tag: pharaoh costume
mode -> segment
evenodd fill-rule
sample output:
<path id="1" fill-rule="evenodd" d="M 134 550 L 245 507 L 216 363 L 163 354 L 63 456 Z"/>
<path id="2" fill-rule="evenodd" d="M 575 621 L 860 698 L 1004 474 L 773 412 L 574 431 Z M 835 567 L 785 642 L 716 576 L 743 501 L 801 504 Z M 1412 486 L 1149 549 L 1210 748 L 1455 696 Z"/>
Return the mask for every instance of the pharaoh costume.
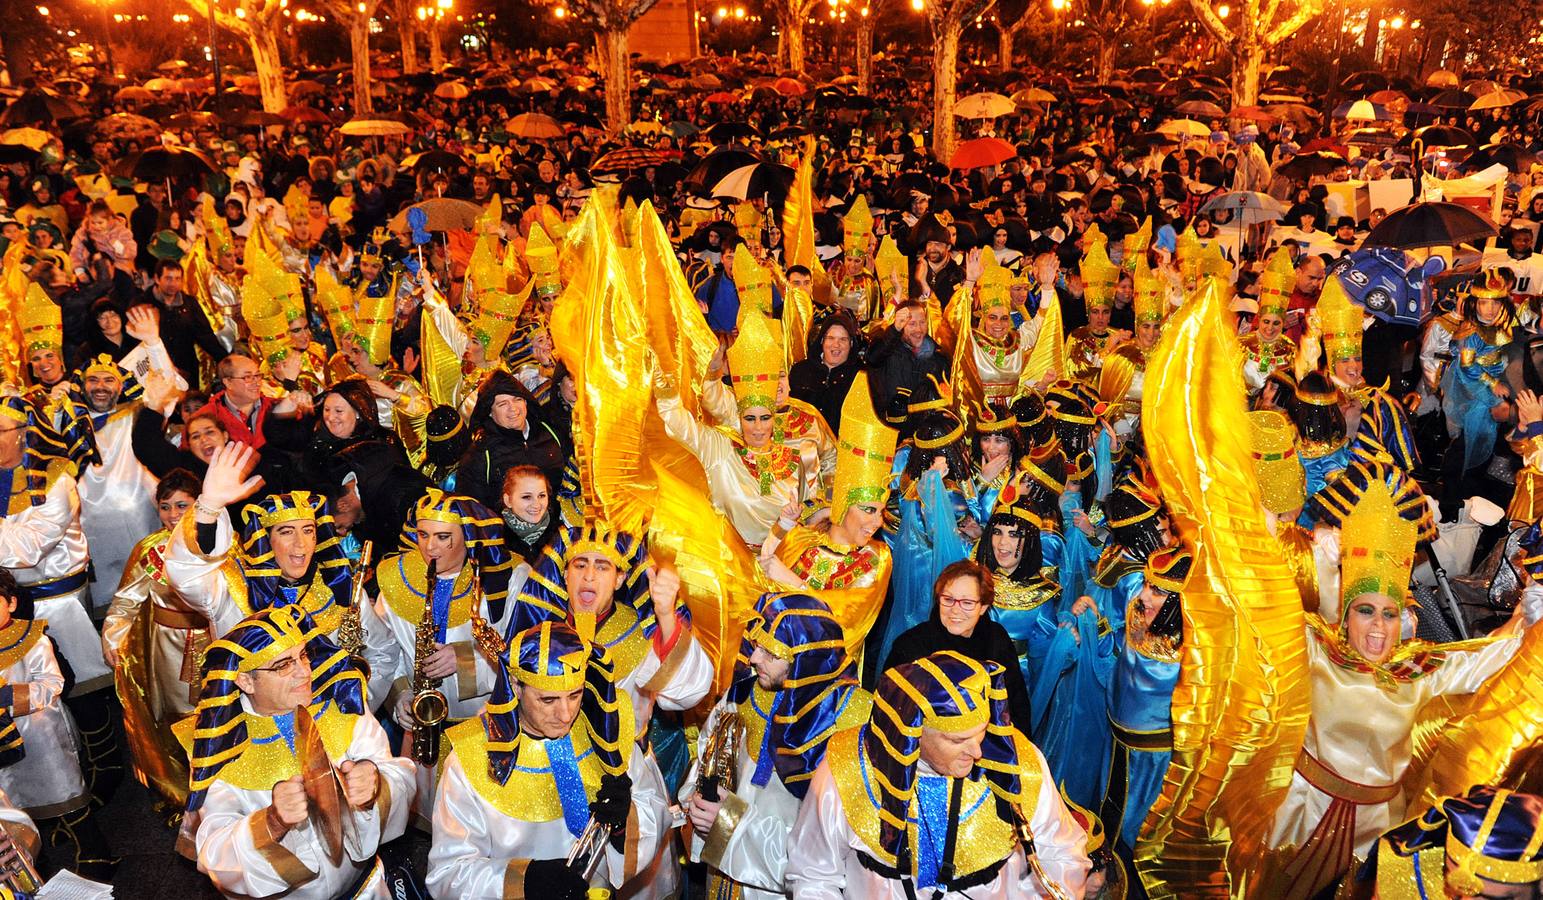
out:
<path id="1" fill-rule="evenodd" d="M 664 786 L 657 767 L 636 743 L 631 708 L 614 679 L 609 655 L 602 646 L 584 643 L 573 630 L 559 623 L 547 622 L 518 634 L 508 649 L 508 668 L 499 671 L 497 688 L 483 713 L 449 730 L 452 745 L 435 798 L 427 883 L 435 898 L 543 898 L 542 865 L 561 864 L 592 819 L 592 805 L 614 780 L 631 784 L 631 813 L 603 845 L 600 881 L 623 889 L 621 896 L 636 896 L 649 885 L 627 885 L 665 844 L 670 823 Z M 547 740 L 522 730 L 514 683 L 547 691 L 565 692 L 583 689 L 580 711 L 568 734 Z"/>
<path id="2" fill-rule="evenodd" d="M 775 547 L 775 555 L 803 584 L 788 586 L 807 589 L 826 602 L 841 625 L 849 652 L 856 654 L 876 621 L 891 577 L 892 559 L 888 546 L 876 538 L 859 547 L 835 543 L 828 534 L 800 524 L 790 529 Z M 850 507 L 859 506 L 877 513 L 885 508 L 897 436 L 874 412 L 866 373 L 858 373 L 844 401 L 838 451 L 830 498 L 832 523 L 841 523 Z"/>
<path id="3" fill-rule="evenodd" d="M 1063 373 L 1067 378 L 1096 383 L 1114 335 L 1106 328 L 1102 331 L 1096 331 L 1088 324 L 1072 330 L 1066 337 L 1065 353 L 1071 369 L 1070 373 Z M 1109 310 L 1113 308 L 1115 290 L 1119 277 L 1119 269 L 1109 259 L 1103 242 L 1094 242 L 1088 249 L 1081 263 L 1080 272 L 1083 283 L 1083 300 L 1088 310 L 1099 309 Z"/>
<path id="4" fill-rule="evenodd" d="M 1463 473 L 1481 465 L 1493 454 L 1498 427 L 1490 411 L 1500 400 L 1494 389 L 1504 380 L 1507 357 L 1503 348 L 1510 343 L 1515 324 L 1503 306 L 1495 322 L 1483 322 L 1475 309 L 1478 297 L 1500 300 L 1509 297 L 1505 283 L 1496 270 L 1490 270 L 1485 281 L 1471 286 L 1464 307 L 1468 313 L 1452 338 L 1450 349 L 1456 360 L 1447 367 L 1441 383 L 1442 410 L 1446 417 L 1449 433 L 1462 439 Z"/>
<path id="5" fill-rule="evenodd" d="M 0 707 L 6 724 L 15 723 L 13 728 L 0 727 L 0 764 L 19 747 L 19 758 L 0 767 L 0 785 L 15 804 L 37 820 L 63 817 L 72 824 L 87 812 L 92 799 L 82 775 L 71 721 L 62 703 L 64 679 L 41 620 L 14 618 L 0 632 Z"/>
<path id="6" fill-rule="evenodd" d="M 1462 797 L 1444 797 L 1421 815 L 1386 832 L 1378 841 L 1373 866 L 1377 895 L 1382 900 L 1429 900 L 1451 896 L 1488 896 L 1486 881 L 1505 886 L 1543 885 L 1543 797 L 1486 786 L 1475 786 Z"/>
<path id="7" fill-rule="evenodd" d="M 1088 864 L 1084 832 L 1070 816 L 1037 749 L 1006 721 L 1006 694 L 998 665 L 988 667 L 948 650 L 885 672 L 874 698 L 874 713 L 864 726 L 839 732 L 831 739 L 794 826 L 787 869 L 790 894 L 796 900 L 843 897 L 894 898 L 943 895 L 998 900 L 1081 895 Z M 952 732 L 966 731 L 986 725 L 980 757 L 968 778 L 939 775 L 918 757 L 923 728 Z M 1020 821 L 1032 837 L 1032 850 L 1021 843 Z"/>
<path id="8" fill-rule="evenodd" d="M 171 531 L 164 557 L 166 578 L 170 591 L 192 603 L 209 622 L 216 636 L 223 635 L 246 617 L 271 606 L 300 606 L 324 633 L 335 639 L 348 611 L 350 570 L 324 497 L 304 491 L 268 495 L 261 502 L 244 506 L 246 526 L 241 545 L 236 546 L 230 513 L 222 508 L 215 523 L 198 523 L 191 509 Z M 307 573 L 296 582 L 285 577 L 275 559 L 270 530 L 289 522 L 315 522 L 315 547 Z"/>
<path id="9" fill-rule="evenodd" d="M 1098 381 L 1099 398 L 1118 412 L 1111 414 L 1113 429 L 1123 438 L 1128 437 L 1139 426 L 1147 353 L 1133 340 L 1120 346 L 1111 354 L 1105 354 Z M 1137 326 L 1155 323 L 1160 327 L 1170 307 L 1167 294 L 1167 287 L 1161 275 L 1151 271 L 1143 254 L 1137 260 L 1134 277 L 1133 310 Z"/>
<path id="10" fill-rule="evenodd" d="M 1269 316 L 1278 317 L 1284 322 L 1288 312 L 1290 297 L 1295 285 L 1296 274 L 1289 251 L 1277 250 L 1259 279 L 1258 305 L 1254 329 L 1240 339 L 1244 354 L 1243 361 L 1244 379 L 1250 394 L 1258 392 L 1275 371 L 1289 373 L 1297 355 L 1297 346 L 1282 330 L 1274 339 L 1266 340 L 1261 337 L 1258 322 L 1260 317 Z"/>
<path id="11" fill-rule="evenodd" d="M 697 759 L 680 793 L 684 803 L 698 790 L 698 781 L 712 737 L 729 728 L 742 729 L 729 772 L 734 782 L 716 785 L 724 804 L 705 840 L 693 834 L 690 854 L 709 865 L 709 896 L 769 900 L 786 896 L 789 837 L 801 803 L 833 733 L 863 724 L 869 717 L 872 697 L 858 685 L 855 662 L 845 651 L 840 627 L 820 600 L 800 594 L 764 594 L 746 629 L 731 688 L 713 709 L 699 734 Z M 748 659 L 757 647 L 791 664 L 785 687 L 771 692 L 760 686 Z"/>
<path id="12" fill-rule="evenodd" d="M 780 441 L 775 423 L 769 442 L 757 449 L 746 444 L 740 426 L 715 428 L 702 422 L 685 409 L 678 395 L 666 395 L 667 387 L 661 384 L 655 401 L 668 434 L 698 458 L 706 475 L 714 506 L 728 518 L 746 544 L 756 549 L 767 540 L 785 505 L 798 505 L 802 516 L 812 513 L 821 498 L 819 466 L 809 467 L 802 449 L 803 442 L 784 432 Z M 774 336 L 771 321 L 761 316 L 746 316 L 737 339 L 727 352 L 731 381 L 739 415 L 758 408 L 771 415 L 777 408 L 776 396 L 784 362 L 782 342 Z"/>
<path id="13" fill-rule="evenodd" d="M 326 638 L 299 606 L 266 607 L 234 627 L 210 647 L 193 738 L 191 791 L 179 838 L 179 850 L 193 859 L 227 898 L 278 896 L 303 900 L 369 897 L 388 900 L 391 896 L 376 858 L 378 847 L 404 833 L 414 793 L 412 761 L 392 756 L 385 732 L 365 707 L 363 675 L 355 669 L 347 654 Z M 375 799 L 359 810 L 341 798 L 341 854 L 332 858 L 314 807 L 311 819 L 275 839 L 267 821 L 274 784 L 297 775 L 315 776 L 314 739 L 323 744 L 327 764 L 335 768 L 346 761 L 373 763 L 379 778 Z M 266 667 L 298 645 L 310 662 L 313 699 L 309 707 L 274 716 L 258 714 L 236 684 L 236 676 Z"/>

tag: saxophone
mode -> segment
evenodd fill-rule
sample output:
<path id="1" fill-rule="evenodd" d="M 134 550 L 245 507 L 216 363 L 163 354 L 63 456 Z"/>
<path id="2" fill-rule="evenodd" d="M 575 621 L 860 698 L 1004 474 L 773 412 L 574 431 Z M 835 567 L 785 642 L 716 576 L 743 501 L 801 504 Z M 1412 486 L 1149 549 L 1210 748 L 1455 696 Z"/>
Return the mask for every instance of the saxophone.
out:
<path id="1" fill-rule="evenodd" d="M 478 601 L 472 605 L 470 620 L 474 645 L 496 672 L 504 667 L 502 657 L 507 651 L 507 643 L 502 635 L 482 616 L 481 611 L 486 601 L 480 578 L 480 566 L 474 562 L 474 577 L 478 592 Z"/>
<path id="2" fill-rule="evenodd" d="M 411 688 L 413 694 L 410 707 L 413 724 L 412 758 L 421 765 L 432 766 L 438 762 L 440 729 L 448 714 L 448 701 L 444 694 L 435 687 L 436 680 L 429 677 L 424 670 L 427 660 L 436 650 L 437 625 L 434 620 L 433 597 L 437 580 L 437 560 L 429 560 L 423 612 L 416 630 L 413 674 Z"/>
<path id="3" fill-rule="evenodd" d="M 351 575 L 349 607 L 345 609 L 337 631 L 337 641 L 340 646 L 368 676 L 368 665 L 364 662 L 362 654 L 364 639 L 361 617 L 361 606 L 368 600 L 365 596 L 365 584 L 372 558 L 373 543 L 366 540 L 362 546 L 360 558 Z"/>
<path id="4" fill-rule="evenodd" d="M 1012 804 L 1015 819 L 1014 830 L 1023 848 L 1030 869 L 1040 884 L 1053 900 L 1069 900 L 1069 896 L 1061 885 L 1050 878 L 1043 868 L 1038 856 L 1031 827 L 1030 814 L 1020 804 Z"/>

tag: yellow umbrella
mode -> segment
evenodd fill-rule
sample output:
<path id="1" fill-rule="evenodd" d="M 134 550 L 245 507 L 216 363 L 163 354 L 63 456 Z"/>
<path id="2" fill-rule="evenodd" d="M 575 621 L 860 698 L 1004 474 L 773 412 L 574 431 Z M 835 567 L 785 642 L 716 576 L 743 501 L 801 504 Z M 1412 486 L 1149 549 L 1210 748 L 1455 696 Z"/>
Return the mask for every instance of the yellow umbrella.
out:
<path id="1" fill-rule="evenodd" d="M 469 96 L 470 90 L 465 84 L 457 81 L 450 81 L 439 84 L 434 91 L 434 95 L 439 98 L 446 99 L 462 99 Z"/>
<path id="2" fill-rule="evenodd" d="M 550 116 L 538 113 L 523 113 L 509 120 L 506 125 L 506 130 L 512 135 L 533 139 L 547 139 L 561 137 L 565 132 L 561 125 Z"/>
<path id="3" fill-rule="evenodd" d="M 652 120 L 639 120 L 629 124 L 627 130 L 637 133 L 660 133 L 663 129 L 662 123 Z"/>
<path id="4" fill-rule="evenodd" d="M 1211 128 L 1197 121 L 1186 118 L 1173 120 L 1164 123 L 1157 128 L 1158 132 L 1175 136 L 1198 138 L 1208 137 L 1211 133 Z"/>
<path id="5" fill-rule="evenodd" d="M 0 144 L 24 146 L 34 150 L 40 151 L 54 139 L 53 135 L 39 129 L 28 127 L 11 128 L 0 134 Z"/>
<path id="6" fill-rule="evenodd" d="M 1054 103 L 1057 99 L 1054 94 L 1039 88 L 1027 88 L 1015 92 L 1010 99 L 1016 104 L 1023 106 L 1036 103 Z"/>
<path id="7" fill-rule="evenodd" d="M 353 136 L 383 136 L 412 134 L 413 129 L 404 123 L 392 120 L 374 119 L 355 119 L 344 124 L 338 130 L 343 134 Z"/>
<path id="8" fill-rule="evenodd" d="M 1460 82 L 1459 76 L 1453 72 L 1445 70 L 1437 70 L 1429 75 L 1426 80 L 1426 85 L 1434 87 L 1456 87 Z"/>

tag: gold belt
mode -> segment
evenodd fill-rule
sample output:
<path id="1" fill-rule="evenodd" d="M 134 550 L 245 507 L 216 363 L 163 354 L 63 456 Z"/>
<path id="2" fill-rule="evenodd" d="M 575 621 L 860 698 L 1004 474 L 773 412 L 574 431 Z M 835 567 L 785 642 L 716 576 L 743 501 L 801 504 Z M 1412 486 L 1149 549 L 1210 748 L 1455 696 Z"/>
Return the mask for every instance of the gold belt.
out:
<path id="1" fill-rule="evenodd" d="M 209 628 L 209 621 L 202 615 L 161 606 L 157 604 L 152 607 L 152 619 L 155 624 L 174 629 L 183 630 L 200 630 Z"/>
<path id="2" fill-rule="evenodd" d="M 1400 794 L 1399 783 L 1379 786 L 1363 784 L 1349 780 L 1318 760 L 1304 749 L 1296 760 L 1295 769 L 1308 783 L 1332 797 L 1358 805 L 1371 805 L 1389 802 Z"/>

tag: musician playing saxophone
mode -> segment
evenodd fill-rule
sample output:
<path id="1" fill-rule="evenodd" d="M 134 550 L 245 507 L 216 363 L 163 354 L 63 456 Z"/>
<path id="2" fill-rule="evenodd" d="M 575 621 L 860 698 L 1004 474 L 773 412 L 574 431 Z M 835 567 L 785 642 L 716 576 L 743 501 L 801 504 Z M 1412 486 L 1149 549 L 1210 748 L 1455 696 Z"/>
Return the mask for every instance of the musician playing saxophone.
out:
<path id="1" fill-rule="evenodd" d="M 788 838 L 813 773 L 824 757 L 827 740 L 836 731 L 861 725 L 868 718 L 872 697 L 858 685 L 857 667 L 845 650 L 842 628 L 823 601 L 808 595 L 769 593 L 761 597 L 745 632 L 731 687 L 714 708 L 699 736 L 697 759 L 680 791 L 692 828 L 691 856 L 708 864 L 708 896 L 737 896 L 749 900 L 773 900 L 787 895 L 784 873 L 788 854 Z M 714 774 L 728 783 L 704 784 L 703 772 L 714 735 L 726 730 L 727 720 L 736 718 L 744 736 L 732 747 L 733 771 Z"/>
<path id="2" fill-rule="evenodd" d="M 597 850 L 605 855 L 595 875 L 620 898 L 650 896 L 651 885 L 633 879 L 655 856 L 671 824 L 663 780 L 657 767 L 636 743 L 632 706 L 617 688 L 611 656 L 602 645 L 587 643 L 567 624 L 549 621 L 514 635 L 508 650 L 508 669 L 498 673 L 498 686 L 481 715 L 448 730 L 451 747 L 434 803 L 427 883 L 434 898 L 538 898 L 554 900 L 584 900 L 591 883 L 566 858 L 592 822 L 611 831 Z"/>
<path id="3" fill-rule="evenodd" d="M 385 697 L 381 710 L 408 732 L 416 728 L 412 708 L 414 675 L 426 676 L 432 687 L 443 693 L 448 705 L 448 725 L 478 714 L 494 688 L 496 673 L 491 663 L 474 646 L 473 619 L 478 616 L 496 627 L 504 618 L 504 603 L 511 564 L 503 546 L 498 516 L 470 498 L 430 489 L 420 500 L 404 528 L 403 540 L 411 549 L 383 558 L 376 571 L 379 601 L 365 606 L 365 635 L 389 633 L 383 664 L 371 664 L 370 697 Z M 420 765 L 420 795 L 426 801 L 432 794 L 433 765 Z M 426 619 L 432 620 L 432 649 L 426 657 L 419 651 L 419 632 Z M 431 560 L 437 574 L 432 585 L 427 583 Z"/>

